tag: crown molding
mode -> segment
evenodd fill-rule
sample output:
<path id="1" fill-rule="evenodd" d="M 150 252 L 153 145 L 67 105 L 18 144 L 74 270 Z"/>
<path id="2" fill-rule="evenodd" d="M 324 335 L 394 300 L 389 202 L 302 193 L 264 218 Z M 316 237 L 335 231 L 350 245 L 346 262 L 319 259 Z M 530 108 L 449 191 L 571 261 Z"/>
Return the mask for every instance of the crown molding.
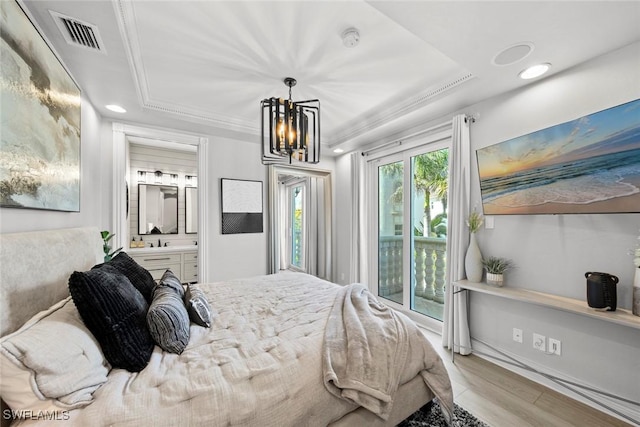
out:
<path id="1" fill-rule="evenodd" d="M 387 109 L 383 111 L 372 111 L 364 115 L 360 124 L 353 122 L 341 127 L 335 134 L 331 141 L 330 146 L 341 144 L 372 131 L 382 126 L 427 106 L 435 99 L 467 82 L 472 80 L 476 77 L 470 73 L 463 73 L 452 78 L 439 85 L 428 89 L 401 102 L 392 105 Z"/>
<path id="2" fill-rule="evenodd" d="M 136 19 L 133 2 L 122 0 L 115 0 L 114 5 L 119 32 L 122 38 L 124 47 L 133 78 L 139 103 L 145 109 L 176 115 L 184 119 L 188 119 L 206 123 L 213 126 L 233 131 L 249 133 L 259 135 L 261 130 L 256 123 L 218 115 L 214 115 L 209 112 L 155 100 L 150 96 L 149 87 L 142 58 L 137 29 L 135 23 Z"/>

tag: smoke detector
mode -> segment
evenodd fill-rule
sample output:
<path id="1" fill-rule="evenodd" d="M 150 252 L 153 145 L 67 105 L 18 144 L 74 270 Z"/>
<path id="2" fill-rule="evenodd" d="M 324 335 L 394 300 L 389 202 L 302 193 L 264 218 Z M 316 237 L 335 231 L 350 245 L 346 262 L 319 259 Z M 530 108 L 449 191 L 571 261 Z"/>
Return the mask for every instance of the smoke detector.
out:
<path id="1" fill-rule="evenodd" d="M 357 29 L 353 28 L 349 28 L 342 33 L 342 41 L 344 46 L 348 48 L 352 48 L 358 45 L 360 39 L 360 35 Z"/>

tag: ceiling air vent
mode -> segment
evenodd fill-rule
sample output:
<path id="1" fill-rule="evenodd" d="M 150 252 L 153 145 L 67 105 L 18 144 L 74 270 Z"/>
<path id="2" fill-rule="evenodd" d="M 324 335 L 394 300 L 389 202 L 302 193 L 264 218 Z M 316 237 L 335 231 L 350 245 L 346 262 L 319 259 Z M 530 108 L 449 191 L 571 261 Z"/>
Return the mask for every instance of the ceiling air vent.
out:
<path id="1" fill-rule="evenodd" d="M 67 43 L 71 45 L 80 47 L 99 52 L 106 53 L 105 49 L 98 30 L 96 26 L 71 17 L 66 16 L 54 11 L 49 11 L 57 25 Z"/>

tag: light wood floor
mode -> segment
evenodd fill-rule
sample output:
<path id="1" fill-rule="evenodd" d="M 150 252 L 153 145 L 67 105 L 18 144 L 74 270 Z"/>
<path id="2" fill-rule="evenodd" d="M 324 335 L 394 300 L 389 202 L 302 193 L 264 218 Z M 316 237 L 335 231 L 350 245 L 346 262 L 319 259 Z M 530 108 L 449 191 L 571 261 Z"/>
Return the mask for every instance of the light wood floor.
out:
<path id="1" fill-rule="evenodd" d="M 453 387 L 455 403 L 467 410 L 479 419 L 494 427 L 525 427 L 529 426 L 552 427 L 614 427 L 631 425 L 582 403 L 569 398 L 557 392 L 474 355 L 455 357 L 455 364 L 452 364 L 450 354 L 443 349 L 440 336 L 428 332 L 424 333 L 441 355 L 449 372 Z"/>

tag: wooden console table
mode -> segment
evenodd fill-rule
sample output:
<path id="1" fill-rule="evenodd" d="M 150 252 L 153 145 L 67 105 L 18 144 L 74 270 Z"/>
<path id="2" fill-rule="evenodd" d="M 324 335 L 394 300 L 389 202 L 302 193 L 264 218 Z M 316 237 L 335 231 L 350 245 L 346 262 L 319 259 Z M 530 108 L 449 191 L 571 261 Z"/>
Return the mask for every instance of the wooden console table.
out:
<path id="1" fill-rule="evenodd" d="M 589 307 L 586 301 L 523 289 L 491 286 L 485 283 L 477 283 L 466 280 L 453 282 L 453 285 L 460 289 L 483 293 L 499 297 L 556 309 L 576 314 L 587 316 L 637 329 L 640 329 L 640 316 L 634 316 L 630 310 L 618 308 L 614 311 L 599 311 Z"/>

